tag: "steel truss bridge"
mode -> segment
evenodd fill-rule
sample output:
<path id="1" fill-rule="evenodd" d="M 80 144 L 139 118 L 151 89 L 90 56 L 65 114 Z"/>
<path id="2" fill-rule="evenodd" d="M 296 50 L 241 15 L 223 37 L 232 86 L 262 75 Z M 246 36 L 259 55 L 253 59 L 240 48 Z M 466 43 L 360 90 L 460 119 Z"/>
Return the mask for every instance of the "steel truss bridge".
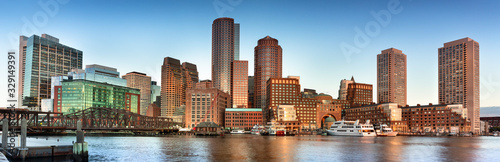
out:
<path id="1" fill-rule="evenodd" d="M 112 131 L 128 130 L 133 131 L 147 131 L 172 132 L 177 130 L 174 126 L 181 123 L 176 123 L 170 118 L 145 116 L 120 109 L 105 108 L 99 107 L 94 107 L 72 113 L 66 114 L 51 112 L 30 111 L 26 109 L 0 109 L 0 118 L 2 122 L 4 118 L 9 120 L 9 130 L 20 130 L 21 124 L 21 119 L 27 119 L 28 123 L 28 132 L 33 133 L 56 132 L 67 130 L 76 130 L 77 121 L 82 121 L 82 130 L 89 131 L 93 130 Z"/>

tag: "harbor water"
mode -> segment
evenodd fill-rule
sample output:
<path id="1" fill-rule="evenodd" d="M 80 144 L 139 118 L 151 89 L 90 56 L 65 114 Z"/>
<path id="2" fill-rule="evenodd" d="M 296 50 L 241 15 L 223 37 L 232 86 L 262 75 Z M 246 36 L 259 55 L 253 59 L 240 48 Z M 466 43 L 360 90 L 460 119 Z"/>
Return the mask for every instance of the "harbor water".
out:
<path id="1" fill-rule="evenodd" d="M 89 143 L 89 161 L 206 161 L 410 161 L 499 161 L 498 154 L 500 150 L 500 137 L 411 137 L 407 136 L 389 137 L 350 137 L 328 136 L 293 136 L 279 137 L 244 134 L 234 135 L 229 134 L 224 136 L 210 137 L 184 136 L 154 137 L 95 137 L 89 136 L 84 139 Z M 61 137 L 47 137 L 51 140 L 59 139 L 63 142 L 72 142 L 76 138 L 69 136 Z"/>

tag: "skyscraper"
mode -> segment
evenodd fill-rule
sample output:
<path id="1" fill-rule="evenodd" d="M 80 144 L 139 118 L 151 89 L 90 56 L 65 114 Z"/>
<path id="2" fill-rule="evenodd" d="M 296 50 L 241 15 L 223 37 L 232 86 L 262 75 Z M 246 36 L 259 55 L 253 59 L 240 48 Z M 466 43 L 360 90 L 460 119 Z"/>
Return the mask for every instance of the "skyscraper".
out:
<path id="1" fill-rule="evenodd" d="M 396 103 L 401 106 L 407 105 L 407 56 L 400 50 L 393 48 L 389 48 L 380 52 L 382 53 L 377 55 L 377 93 L 378 103 Z"/>
<path id="2" fill-rule="evenodd" d="M 176 107 L 181 106 L 181 102 L 183 97 L 182 94 L 183 94 L 182 90 L 183 90 L 182 68 L 179 60 L 170 57 L 166 57 L 162 66 L 161 87 L 161 115 L 159 116 L 166 117 L 172 117 Z"/>
<path id="3" fill-rule="evenodd" d="M 278 40 L 268 36 L 264 38 L 258 40 L 258 44 L 255 48 L 254 64 L 254 85 L 254 107 L 259 108 L 265 108 L 266 104 L 266 83 L 269 78 L 282 78 L 282 47 L 278 44 Z"/>
<path id="4" fill-rule="evenodd" d="M 136 72 L 130 72 L 123 76 L 122 77 L 122 78 L 127 80 L 127 87 L 139 89 L 140 91 L 140 114 L 142 115 L 146 115 L 147 109 L 151 101 L 151 77 L 146 75 L 147 74 Z"/>
<path id="5" fill-rule="evenodd" d="M 232 95 L 232 107 L 235 108 L 248 108 L 248 61 L 244 61 L 236 60 L 232 62 L 232 81 L 231 79 L 232 86 L 231 93 L 232 91 L 231 97 Z"/>
<path id="6" fill-rule="evenodd" d="M 18 71 L 19 73 L 18 78 L 19 76 L 18 85 L 18 91 L 17 89 L 18 95 L 18 106 L 22 106 L 23 104 L 23 84 L 25 72 L 25 67 L 24 69 L 26 58 L 26 54 L 28 37 L 24 36 L 20 36 L 19 51 L 19 58 L 18 65 L 19 63 Z"/>
<path id="7" fill-rule="evenodd" d="M 83 52 L 79 50 L 69 47 L 59 43 L 59 39 L 43 33 L 42 36 L 33 35 L 26 40 L 24 36 L 21 36 L 20 43 L 20 54 L 23 55 L 19 57 L 20 69 L 21 67 L 20 73 L 24 74 L 22 78 L 19 82 L 23 84 L 23 90 L 22 94 L 23 98 L 23 105 L 30 107 L 39 107 L 41 100 L 50 98 L 51 94 L 51 76 L 65 75 L 72 70 L 74 68 L 82 69 L 82 64 Z M 26 47 L 24 47 L 24 41 L 26 41 Z"/>
<path id="8" fill-rule="evenodd" d="M 223 18 L 219 18 L 214 20 L 212 26 L 212 80 L 215 88 L 222 90 L 224 92 L 231 94 L 231 62 L 236 59 L 237 61 L 239 58 L 239 40 L 239 35 L 234 36 L 239 33 L 239 24 L 235 24 L 234 19 L 225 17 Z M 238 56 L 235 58 L 235 52 Z"/>
<path id="9" fill-rule="evenodd" d="M 467 111 L 467 116 L 471 123 L 471 130 L 475 133 L 479 133 L 480 129 L 480 94 L 479 47 L 479 43 L 467 37 L 465 38 L 445 43 L 444 46 L 438 49 L 439 65 L 439 102 L 447 104 L 463 104 L 463 106 Z"/>
<path id="10" fill-rule="evenodd" d="M 198 74 L 197 70 L 196 65 L 186 62 L 181 64 L 179 60 L 168 57 L 164 57 L 164 62 L 162 66 L 161 97 L 161 116 L 168 117 L 172 117 L 176 109 L 182 105 L 186 105 L 186 88 L 192 88 L 198 81 Z"/>

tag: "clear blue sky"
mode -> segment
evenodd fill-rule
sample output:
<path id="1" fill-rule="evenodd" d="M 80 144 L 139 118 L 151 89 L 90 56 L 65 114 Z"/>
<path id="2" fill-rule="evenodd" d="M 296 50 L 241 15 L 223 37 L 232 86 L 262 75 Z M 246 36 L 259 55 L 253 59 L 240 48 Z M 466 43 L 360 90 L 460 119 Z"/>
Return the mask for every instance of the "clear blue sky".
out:
<path id="1" fill-rule="evenodd" d="M 234 18 L 236 22 L 241 24 L 241 60 L 249 60 L 249 74 L 253 76 L 253 48 L 257 45 L 257 40 L 268 35 L 278 39 L 283 49 L 283 76 L 296 75 L 301 77 L 302 88 L 310 88 L 337 97 L 340 80 L 355 77 L 356 81 L 374 85 L 374 100 L 376 100 L 376 56 L 382 50 L 393 47 L 402 50 L 408 57 L 408 103 L 412 105 L 438 102 L 437 75 L 437 49 L 447 42 L 466 37 L 469 37 L 480 43 L 481 81 L 481 106 L 500 106 L 500 74 L 498 62 L 500 51 L 500 1 L 431 1 L 409 0 L 391 1 L 387 0 L 373 1 L 289 1 L 212 0 L 194 1 L 99 1 L 55 0 L 41 0 L 37 1 L 5 1 L 0 7 L 0 52 L 4 53 L 0 59 L 0 81 L 0 106 L 6 105 L 7 85 L 6 53 L 10 50 L 18 51 L 18 36 L 47 33 L 60 39 L 61 43 L 84 51 L 84 66 L 88 64 L 99 64 L 117 68 L 122 75 L 128 72 L 137 71 L 151 75 L 154 80 L 161 82 L 161 65 L 164 57 L 171 57 L 197 64 L 201 79 L 210 79 L 211 39 L 211 25 L 213 20 L 221 16 Z M 353 43 L 357 37 L 356 28 L 365 31 L 365 26 L 369 26 L 369 42 Z M 372 16 L 371 11 L 378 13 L 385 12 L 390 13 L 391 19 L 382 25 Z M 355 47 L 357 52 L 349 55 L 341 50 L 342 43 Z M 49 6 L 50 11 L 57 8 L 57 12 L 48 12 L 38 3 L 57 2 L 57 7 Z M 35 30 L 24 27 L 31 23 Z M 394 10 L 388 11 L 399 2 Z"/>

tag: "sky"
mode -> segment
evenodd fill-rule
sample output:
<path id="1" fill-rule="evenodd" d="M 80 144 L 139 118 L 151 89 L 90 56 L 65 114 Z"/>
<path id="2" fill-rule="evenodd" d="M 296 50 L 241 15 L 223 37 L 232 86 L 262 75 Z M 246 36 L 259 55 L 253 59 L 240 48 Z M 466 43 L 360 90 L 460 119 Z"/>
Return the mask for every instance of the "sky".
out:
<path id="1" fill-rule="evenodd" d="M 267 36 L 276 38 L 283 49 L 283 78 L 289 75 L 300 76 L 301 88 L 316 89 L 318 93 L 325 93 L 337 98 L 340 81 L 354 76 L 356 82 L 374 84 L 373 97 L 376 102 L 376 57 L 383 49 L 394 48 L 402 50 L 407 56 L 407 96 L 409 105 L 438 103 L 438 50 L 444 43 L 463 38 L 469 37 L 480 43 L 481 107 L 500 106 L 500 73 L 497 61 L 500 60 L 500 20 L 500 1 L 440 1 L 400 0 L 306 1 L 280 0 L 271 1 L 263 0 L 221 0 L 149 1 L 89 1 L 67 0 L 42 0 L 34 1 L 20 0 L 3 2 L 0 8 L 0 52 L 4 54 L 0 58 L 0 84 L 0 107 L 7 106 L 7 52 L 12 51 L 18 52 L 20 35 L 30 36 L 34 34 L 39 35 L 46 33 L 58 38 L 60 43 L 83 51 L 83 65 L 96 64 L 117 68 L 121 75 L 134 71 L 145 73 L 157 82 L 161 83 L 161 67 L 164 57 L 171 57 L 197 65 L 200 80 L 211 79 L 211 26 L 214 19 L 221 17 L 230 17 L 240 24 L 240 60 L 249 60 L 249 75 L 254 75 L 254 49 L 258 40 Z"/>

